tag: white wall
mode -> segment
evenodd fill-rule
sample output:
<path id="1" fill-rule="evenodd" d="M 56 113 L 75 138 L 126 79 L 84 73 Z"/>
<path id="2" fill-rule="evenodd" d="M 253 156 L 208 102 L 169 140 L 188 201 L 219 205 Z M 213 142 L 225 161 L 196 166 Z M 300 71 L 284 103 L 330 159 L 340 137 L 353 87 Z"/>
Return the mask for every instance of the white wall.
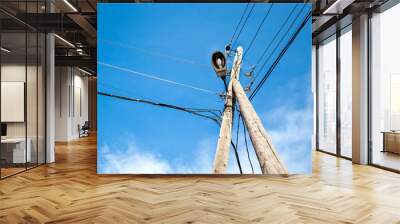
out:
<path id="1" fill-rule="evenodd" d="M 78 125 L 83 125 L 85 121 L 88 121 L 88 78 L 76 68 L 68 67 L 56 67 L 55 100 L 55 121 L 56 125 L 55 138 L 56 141 L 68 141 L 79 138 Z"/>
<path id="2" fill-rule="evenodd" d="M 312 47 L 312 69 L 311 78 L 312 82 L 311 89 L 313 96 L 313 103 L 314 101 L 313 110 L 313 117 L 316 118 L 317 112 L 316 104 L 317 100 L 316 89 L 316 47 L 314 44 Z M 316 132 L 317 128 L 316 123 L 316 119 L 313 119 L 313 128 L 312 145 L 312 149 L 315 150 L 316 150 Z"/>
<path id="3" fill-rule="evenodd" d="M 74 80 L 75 91 L 74 94 L 75 94 L 74 99 L 75 106 L 74 107 L 75 112 L 74 115 L 75 115 L 72 120 L 72 135 L 76 137 L 78 137 L 79 133 L 77 128 L 78 124 L 83 125 L 85 121 L 88 121 L 88 78 L 87 76 L 75 75 Z"/>
<path id="4" fill-rule="evenodd" d="M 67 141 L 69 137 L 68 136 L 68 118 L 69 114 L 68 107 L 69 107 L 68 102 L 69 98 L 68 93 L 69 84 L 70 84 L 69 68 L 65 67 L 56 67 L 55 70 L 55 141 Z"/>
<path id="5" fill-rule="evenodd" d="M 22 82 L 26 83 L 26 68 L 28 73 L 28 83 L 30 87 L 36 87 L 36 81 L 31 78 L 32 73 L 36 77 L 36 66 L 29 66 L 25 67 L 25 65 L 15 64 L 5 64 L 1 66 L 1 81 L 4 82 L 14 82 L 12 81 Z M 32 113 L 33 110 L 36 111 L 37 104 L 36 100 L 36 88 L 27 88 L 27 106 L 30 107 L 27 112 L 28 124 L 28 137 L 30 137 L 29 134 L 36 130 L 36 121 L 37 117 L 36 113 Z M 7 122 L 7 133 L 8 137 L 25 137 L 25 122 Z M 2 108 L 2 110 L 6 110 L 6 108 Z M 34 122 L 34 124 L 31 123 Z"/>
<path id="6" fill-rule="evenodd" d="M 26 84 L 26 107 L 24 102 L 22 108 L 18 108 L 20 113 L 26 114 L 26 121 L 24 115 L 21 122 L 5 122 L 7 125 L 7 137 L 12 138 L 24 138 L 25 134 L 29 140 L 31 150 L 32 160 L 34 163 L 38 157 L 40 163 L 44 162 L 44 150 L 45 145 L 44 134 L 45 134 L 44 127 L 45 123 L 44 116 L 44 86 L 42 68 L 30 65 L 26 66 L 23 64 L 14 63 L 10 64 L 3 64 L 1 67 L 1 82 L 22 82 Z M 6 111 L 14 109 L 3 106 L 1 109 L 3 113 L 7 112 L 12 113 L 17 113 L 17 111 Z M 7 95 L 2 95 L 2 98 L 8 98 Z M 24 89 L 22 93 L 25 94 Z M 3 89 L 2 92 L 4 94 Z"/>

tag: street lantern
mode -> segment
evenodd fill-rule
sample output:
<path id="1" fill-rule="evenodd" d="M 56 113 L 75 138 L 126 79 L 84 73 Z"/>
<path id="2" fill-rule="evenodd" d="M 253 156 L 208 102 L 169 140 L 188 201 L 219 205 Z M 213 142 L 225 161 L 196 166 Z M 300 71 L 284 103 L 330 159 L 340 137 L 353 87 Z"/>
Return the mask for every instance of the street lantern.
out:
<path id="1" fill-rule="evenodd" d="M 212 54 L 212 58 L 211 59 L 212 65 L 218 77 L 225 79 L 226 73 L 227 75 L 226 60 L 225 56 L 222 52 L 218 51 Z"/>

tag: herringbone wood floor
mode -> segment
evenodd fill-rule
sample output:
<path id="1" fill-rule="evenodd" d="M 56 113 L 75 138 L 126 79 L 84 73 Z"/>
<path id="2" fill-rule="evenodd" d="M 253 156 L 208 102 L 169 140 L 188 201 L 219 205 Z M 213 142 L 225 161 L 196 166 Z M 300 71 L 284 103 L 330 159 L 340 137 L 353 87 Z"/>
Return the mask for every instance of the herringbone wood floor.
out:
<path id="1" fill-rule="evenodd" d="M 0 181 L 0 223 L 173 223 L 375 223 L 400 223 L 400 175 L 371 167 L 354 165 L 348 161 L 318 152 L 314 154 L 314 172 L 311 176 L 303 175 L 295 175 L 287 178 L 274 176 L 235 176 L 221 177 L 199 176 L 180 177 L 174 176 L 101 176 L 96 174 L 96 139 L 92 137 L 80 141 L 57 145 L 57 163 L 40 167 L 7 179 Z"/>

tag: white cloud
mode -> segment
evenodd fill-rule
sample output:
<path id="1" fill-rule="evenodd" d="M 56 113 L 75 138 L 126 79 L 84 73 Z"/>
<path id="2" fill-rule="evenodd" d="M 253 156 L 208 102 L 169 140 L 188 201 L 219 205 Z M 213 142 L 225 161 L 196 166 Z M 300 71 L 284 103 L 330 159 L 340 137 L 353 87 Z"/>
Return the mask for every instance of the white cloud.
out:
<path id="1" fill-rule="evenodd" d="M 312 124 L 313 115 L 312 111 L 312 107 L 308 106 L 301 108 L 295 108 L 289 105 L 281 105 L 281 106 L 272 110 L 268 111 L 260 116 L 274 145 L 285 164 L 290 174 L 307 173 L 311 172 L 311 138 L 313 129 Z M 243 133 L 241 128 L 239 136 L 238 147 L 238 151 L 243 172 L 247 174 L 252 173 L 246 150 Z M 251 139 L 247 137 L 250 157 L 255 173 L 260 174 L 261 172 L 257 157 L 252 146 Z M 232 148 L 229 161 L 228 173 L 239 173 L 237 162 Z M 235 133 L 232 137 L 236 140 Z"/>
<path id="2" fill-rule="evenodd" d="M 109 145 L 102 145 L 99 150 L 98 173 L 105 174 L 180 174 L 201 173 L 206 174 L 211 173 L 212 169 L 213 156 L 215 148 L 215 144 L 213 139 L 205 139 L 201 140 L 196 148 L 193 160 L 189 160 L 178 156 L 175 160 L 171 161 L 166 160 L 160 155 L 145 150 L 138 147 L 135 143 L 132 137 L 125 139 L 126 142 L 120 142 L 110 147 Z"/>
<path id="3" fill-rule="evenodd" d="M 214 158 L 214 154 L 216 145 L 216 139 L 211 138 L 207 138 L 201 140 L 197 145 L 194 150 L 193 159 L 187 161 L 187 157 L 183 158 L 184 157 L 179 157 L 171 162 L 171 166 L 173 167 L 174 173 L 182 174 L 180 173 L 189 174 L 210 174 L 212 171 L 212 166 Z"/>
<path id="4" fill-rule="evenodd" d="M 305 173 L 311 171 L 311 140 L 313 129 L 313 116 L 312 107 L 308 106 L 304 108 L 297 109 L 290 106 L 282 106 L 266 113 L 263 117 L 264 122 L 268 128 L 269 126 L 268 132 L 274 145 L 277 149 L 286 166 L 287 166 L 290 173 Z M 267 122 L 271 122 L 270 126 Z"/>
<path id="5" fill-rule="evenodd" d="M 211 137 L 200 141 L 194 149 L 193 159 L 187 160 L 188 156 L 178 155 L 172 160 L 168 160 L 161 155 L 139 147 L 135 142 L 133 136 L 118 139 L 114 145 L 102 145 L 99 149 L 99 157 L 98 172 L 105 174 L 117 173 L 122 174 L 168 174 L 172 173 L 183 174 L 197 173 L 198 174 L 208 174 L 212 172 L 212 167 L 217 140 L 217 137 Z M 261 117 L 273 142 L 290 173 L 305 173 L 311 171 L 311 137 L 313 129 L 312 124 L 312 107 L 300 108 L 301 109 L 283 105 L 282 106 L 262 114 Z M 238 151 L 242 167 L 243 173 L 251 173 L 251 169 L 246 150 L 243 133 L 241 128 L 239 136 Z M 233 149 L 231 147 L 227 173 L 239 173 L 237 163 Z M 250 138 L 247 138 L 251 160 L 256 173 L 261 173 L 257 158 L 254 152 Z"/>
<path id="6" fill-rule="evenodd" d="M 130 142 L 126 151 L 121 151 L 112 149 L 107 145 L 103 145 L 100 150 L 101 161 L 99 165 L 99 173 L 108 174 L 140 174 L 172 173 L 172 169 L 170 165 L 167 161 L 156 155 L 152 153 L 145 152 L 137 148 L 134 143 Z"/>

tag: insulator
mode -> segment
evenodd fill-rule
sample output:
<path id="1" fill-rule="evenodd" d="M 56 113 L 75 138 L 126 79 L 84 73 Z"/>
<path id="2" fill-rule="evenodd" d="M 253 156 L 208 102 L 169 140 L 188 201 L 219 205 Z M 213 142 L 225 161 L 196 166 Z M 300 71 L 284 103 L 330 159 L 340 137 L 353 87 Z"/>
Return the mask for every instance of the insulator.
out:
<path id="1" fill-rule="evenodd" d="M 245 76 L 250 77 L 252 77 L 253 73 L 253 70 L 250 71 L 245 73 Z"/>
<path id="2" fill-rule="evenodd" d="M 225 47 L 225 54 L 228 55 L 230 54 L 231 49 L 231 45 L 229 44 L 228 43 Z"/>

